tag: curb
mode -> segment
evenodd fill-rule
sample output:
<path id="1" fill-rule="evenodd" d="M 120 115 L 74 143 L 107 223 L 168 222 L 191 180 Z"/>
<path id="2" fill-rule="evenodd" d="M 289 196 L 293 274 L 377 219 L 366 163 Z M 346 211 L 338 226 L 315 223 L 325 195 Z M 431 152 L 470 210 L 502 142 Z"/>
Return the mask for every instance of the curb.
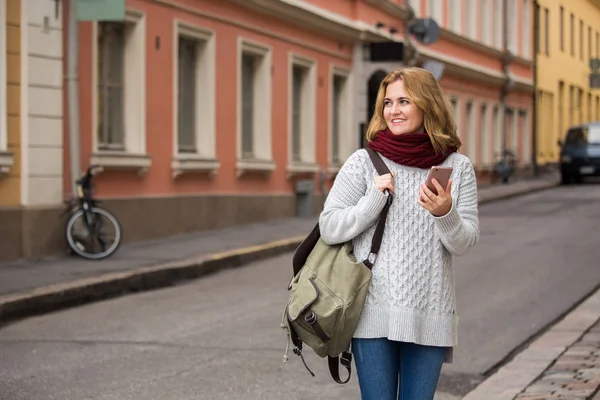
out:
<path id="1" fill-rule="evenodd" d="M 511 400 L 524 391 L 566 351 L 586 333 L 600 319 L 600 287 L 597 286 L 589 295 L 585 297 L 584 301 L 563 317 L 547 331 L 521 351 L 508 363 L 502 367 L 473 390 L 463 397 L 462 400 Z"/>
<path id="2" fill-rule="evenodd" d="M 559 181 L 550 180 L 547 182 L 542 182 L 532 187 L 526 189 L 520 190 L 515 190 L 515 191 L 488 197 L 483 196 L 479 198 L 478 202 L 480 205 L 485 204 L 491 203 L 502 200 L 506 200 L 512 198 L 528 194 L 531 194 L 542 191 L 558 187 L 561 185 Z"/>
<path id="3" fill-rule="evenodd" d="M 142 291 L 168 287 L 187 280 L 196 279 L 209 274 L 230 268 L 234 268 L 295 250 L 306 236 L 297 236 L 267 243 L 214 254 L 201 256 L 128 271 L 104 274 L 99 276 L 46 286 L 15 294 L 0 296 L 0 327 L 15 320 L 59 310 L 65 308 Z M 559 182 L 549 181 L 536 186 L 479 199 L 479 204 L 485 204 L 547 189 L 557 186 Z"/>
<path id="4" fill-rule="evenodd" d="M 82 279 L 43 287 L 20 293 L 0 297 L 0 327 L 8 322 L 65 308 L 114 297 L 130 293 L 167 287 L 188 280 L 196 279 L 205 275 L 231 268 L 236 268 L 255 261 L 272 257 L 295 250 L 305 237 L 295 237 L 220 253 L 186 259 L 150 267 L 141 268 L 131 271 L 104 274 L 100 276 Z"/>

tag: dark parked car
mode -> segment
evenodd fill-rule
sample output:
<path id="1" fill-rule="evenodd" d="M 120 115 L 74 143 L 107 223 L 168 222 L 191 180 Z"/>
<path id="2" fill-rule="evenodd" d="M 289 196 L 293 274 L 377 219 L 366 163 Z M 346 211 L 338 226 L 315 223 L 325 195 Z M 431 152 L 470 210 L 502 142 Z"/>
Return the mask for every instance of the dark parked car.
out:
<path id="1" fill-rule="evenodd" d="M 574 181 L 579 183 L 583 177 L 600 175 L 600 122 L 593 122 L 579 125 L 569 128 L 564 143 L 560 139 L 558 143 L 561 148 L 560 155 L 561 178 L 562 184 L 568 184 Z"/>

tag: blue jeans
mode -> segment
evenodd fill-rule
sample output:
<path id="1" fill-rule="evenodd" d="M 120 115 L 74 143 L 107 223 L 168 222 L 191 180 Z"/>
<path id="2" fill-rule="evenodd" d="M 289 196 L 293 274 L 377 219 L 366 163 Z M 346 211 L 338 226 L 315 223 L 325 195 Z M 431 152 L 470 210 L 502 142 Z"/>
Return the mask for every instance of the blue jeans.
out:
<path id="1" fill-rule="evenodd" d="M 369 339 L 356 339 L 352 340 L 352 351 L 358 377 L 362 400 L 433 400 L 441 369 L 446 348 L 420 345 L 389 340 L 385 338 Z"/>

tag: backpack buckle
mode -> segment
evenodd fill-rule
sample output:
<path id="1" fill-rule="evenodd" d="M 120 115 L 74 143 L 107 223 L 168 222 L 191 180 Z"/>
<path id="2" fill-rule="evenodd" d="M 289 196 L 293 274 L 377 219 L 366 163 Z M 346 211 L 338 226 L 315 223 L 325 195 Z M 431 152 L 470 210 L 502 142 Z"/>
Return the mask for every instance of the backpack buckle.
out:
<path id="1" fill-rule="evenodd" d="M 373 265 L 374 265 L 378 256 L 378 254 L 376 253 L 372 253 L 372 252 L 368 255 L 367 260 Z M 372 261 L 371 259 L 372 256 Z"/>
<path id="2" fill-rule="evenodd" d="M 315 315 L 314 311 L 310 311 L 310 313 L 305 314 L 304 318 L 305 322 L 311 325 L 312 325 L 316 322 L 317 318 L 316 313 Z"/>

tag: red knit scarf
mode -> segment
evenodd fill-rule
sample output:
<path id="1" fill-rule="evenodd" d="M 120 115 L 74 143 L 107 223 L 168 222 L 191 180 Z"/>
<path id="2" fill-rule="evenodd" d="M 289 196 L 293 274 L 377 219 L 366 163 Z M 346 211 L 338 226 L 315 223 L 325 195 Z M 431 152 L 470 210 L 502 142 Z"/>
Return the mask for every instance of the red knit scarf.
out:
<path id="1" fill-rule="evenodd" d="M 427 169 L 428 168 L 439 165 L 452 153 L 457 151 L 456 147 L 449 148 L 442 154 L 436 153 L 429 137 L 426 133 L 407 133 L 395 135 L 388 128 L 378 132 L 374 140 L 370 141 L 368 146 L 385 157 L 399 164 L 407 166 Z"/>

